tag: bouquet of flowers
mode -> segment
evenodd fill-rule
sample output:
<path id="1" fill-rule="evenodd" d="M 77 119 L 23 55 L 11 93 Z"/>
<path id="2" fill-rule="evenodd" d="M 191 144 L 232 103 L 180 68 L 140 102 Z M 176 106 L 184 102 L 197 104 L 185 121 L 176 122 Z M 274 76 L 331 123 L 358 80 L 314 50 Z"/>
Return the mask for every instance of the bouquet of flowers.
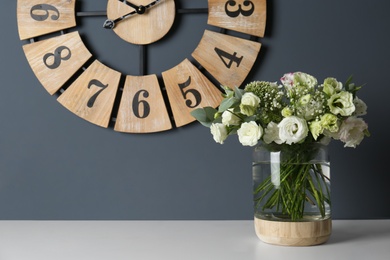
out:
<path id="1" fill-rule="evenodd" d="M 344 84 L 332 77 L 326 78 L 322 84 L 318 84 L 317 79 L 311 75 L 301 72 L 287 73 L 280 79 L 281 85 L 276 82 L 257 81 L 247 84 L 244 89 L 224 87 L 223 99 L 218 109 L 207 107 L 194 110 L 191 114 L 202 124 L 210 128 L 212 136 L 217 143 L 223 144 L 229 135 L 237 134 L 239 142 L 245 146 L 255 146 L 260 142 L 288 150 L 297 158 L 304 159 L 307 145 L 319 142 L 327 143 L 332 139 L 339 140 L 344 143 L 344 147 L 357 147 L 365 136 L 369 136 L 368 126 L 361 116 L 366 115 L 367 105 L 355 95 L 361 87 L 352 83 L 350 77 Z M 265 180 L 255 191 L 260 194 L 258 200 L 268 200 L 262 205 L 269 208 L 276 206 L 282 207 L 284 212 L 296 219 L 302 217 L 301 201 L 310 199 L 307 194 L 311 194 L 318 207 L 323 207 L 326 202 L 330 202 L 329 194 L 323 193 L 320 188 L 315 186 L 309 175 L 314 173 L 319 179 L 327 178 L 315 164 L 311 167 L 304 167 L 294 164 L 282 165 L 280 171 L 280 179 L 286 181 L 285 186 L 281 182 L 275 189 L 273 194 L 269 195 L 271 180 Z M 301 191 L 302 196 L 291 196 Z M 267 196 L 263 194 L 268 190 Z"/>

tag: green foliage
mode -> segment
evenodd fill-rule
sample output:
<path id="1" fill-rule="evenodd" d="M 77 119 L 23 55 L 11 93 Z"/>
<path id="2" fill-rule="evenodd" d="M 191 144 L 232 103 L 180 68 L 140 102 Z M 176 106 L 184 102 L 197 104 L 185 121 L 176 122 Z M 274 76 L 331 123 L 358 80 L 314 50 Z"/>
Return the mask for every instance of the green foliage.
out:
<path id="1" fill-rule="evenodd" d="M 191 115 L 203 125 L 209 128 L 214 121 L 216 119 L 214 118 L 218 111 L 215 109 L 211 107 L 203 107 L 205 108 L 200 108 L 196 109 L 191 112 Z"/>
<path id="2" fill-rule="evenodd" d="M 356 96 L 357 91 L 361 89 L 363 86 L 364 85 L 358 86 L 357 86 L 352 82 L 353 78 L 351 75 L 347 80 L 344 85 L 345 85 L 345 90 L 353 94 L 353 97 L 357 97 Z"/>

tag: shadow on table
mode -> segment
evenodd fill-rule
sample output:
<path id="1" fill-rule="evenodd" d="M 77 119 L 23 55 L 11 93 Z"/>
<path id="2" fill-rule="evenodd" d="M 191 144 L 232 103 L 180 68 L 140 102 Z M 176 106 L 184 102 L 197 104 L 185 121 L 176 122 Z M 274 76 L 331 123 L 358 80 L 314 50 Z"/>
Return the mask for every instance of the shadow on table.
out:
<path id="1" fill-rule="evenodd" d="M 352 224 L 348 223 L 348 225 L 343 225 L 343 222 L 339 223 L 333 226 L 332 230 L 332 234 L 327 244 L 347 242 L 355 241 L 361 239 L 373 238 L 390 237 L 390 227 L 387 222 L 382 225 L 374 224 L 376 225 L 367 225 L 367 223 L 364 224 L 364 228 L 361 223 L 362 222 L 356 221 L 358 222 Z M 372 220 L 372 223 L 376 222 L 381 222 L 381 220 Z"/>

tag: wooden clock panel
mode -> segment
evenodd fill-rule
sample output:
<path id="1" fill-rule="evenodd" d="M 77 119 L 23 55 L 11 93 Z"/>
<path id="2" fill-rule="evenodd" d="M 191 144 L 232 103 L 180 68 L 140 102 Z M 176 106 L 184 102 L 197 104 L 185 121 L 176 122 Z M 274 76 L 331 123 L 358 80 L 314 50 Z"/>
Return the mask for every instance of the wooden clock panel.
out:
<path id="1" fill-rule="evenodd" d="M 17 15 L 19 35 L 21 40 L 31 39 L 23 48 L 27 59 L 36 76 L 46 90 L 52 95 L 59 94 L 58 102 L 78 116 L 101 127 L 108 127 L 111 120 L 115 120 L 114 130 L 119 132 L 134 133 L 151 133 L 172 129 L 172 119 L 178 128 L 196 120 L 189 113 L 194 109 L 208 106 L 217 107 L 223 98 L 221 92 L 202 72 L 206 71 L 220 84 L 232 87 L 241 85 L 252 68 L 262 45 L 254 38 L 264 36 L 266 15 L 266 0 L 208 0 L 208 8 L 182 9 L 176 6 L 174 0 L 165 0 L 150 6 L 145 13 L 137 13 L 131 5 L 149 5 L 153 0 L 132 0 L 128 2 L 120 0 L 107 0 L 107 10 L 92 12 L 76 11 L 76 0 L 17 0 Z M 139 62 L 141 76 L 127 75 L 123 86 L 120 85 L 122 74 L 96 60 L 81 73 L 81 68 L 87 64 L 92 55 L 84 44 L 78 31 L 70 32 L 65 30 L 76 26 L 76 17 L 97 16 L 119 21 L 112 30 L 116 35 L 131 44 L 140 45 Z M 169 32 L 177 14 L 194 14 L 201 12 L 208 13 L 208 24 L 223 29 L 220 33 L 214 31 L 206 30 L 192 56 L 201 67 L 197 68 L 190 60 L 186 59 L 178 65 L 162 73 L 160 83 L 157 75 L 147 75 L 146 68 L 148 45 L 160 39 Z M 252 36 L 250 40 L 229 34 L 229 30 Z M 113 107 L 119 104 L 118 114 L 113 114 Z M 134 14 L 129 18 L 122 17 L 130 12 Z M 102 25 L 98 30 L 105 30 Z M 45 35 L 45 40 L 38 38 Z M 73 75 L 78 75 L 75 81 Z M 62 94 L 61 88 L 65 89 Z"/>
<path id="2" fill-rule="evenodd" d="M 36 76 L 47 91 L 52 95 L 60 89 L 66 81 L 72 77 L 76 71 L 80 69 L 87 60 L 92 56 L 82 41 L 78 32 L 73 32 L 45 40 L 25 45 L 23 47 L 25 54 L 30 65 Z"/>
<path id="3" fill-rule="evenodd" d="M 164 83 L 168 93 L 169 101 L 174 117 L 177 128 L 178 127 L 185 125 L 196 120 L 189 114 L 195 108 L 208 106 L 217 107 L 222 99 L 221 91 L 214 86 L 187 58 L 183 62 L 171 69 L 162 73 Z"/>
<path id="4" fill-rule="evenodd" d="M 70 28 L 76 26 L 75 15 L 75 0 L 18 0 L 17 5 L 17 19 L 20 39 L 23 40 Z"/>
<path id="5" fill-rule="evenodd" d="M 135 44 L 149 44 L 159 40 L 169 32 L 175 20 L 175 4 L 174 0 L 164 0 L 149 10 L 147 15 L 135 15 L 129 19 L 124 23 L 118 23 L 113 30 L 120 37 L 126 41 Z M 132 7 L 125 5 L 122 1 L 116 0 L 108 0 L 107 17 L 113 20 L 126 14 L 134 10 Z M 147 6 L 152 0 L 132 0 L 131 4 Z"/>
<path id="6" fill-rule="evenodd" d="M 209 0 L 208 3 L 209 9 L 208 24 L 222 28 L 236 31 L 255 36 L 263 37 L 265 32 L 266 18 L 266 0 L 237 0 L 233 1 L 219 0 Z"/>
<path id="7" fill-rule="evenodd" d="M 147 133 L 163 131 L 171 129 L 172 127 L 170 120 L 158 81 L 157 76 L 153 74 L 154 75 L 140 76 L 127 76 L 120 104 L 115 126 L 115 131 L 130 133 Z"/>
<path id="8" fill-rule="evenodd" d="M 73 113 L 90 122 L 102 127 L 108 127 L 111 117 L 111 115 L 121 75 L 120 73 L 110 68 L 95 60 L 93 64 L 87 68 L 79 78 L 68 88 L 62 93 L 58 99 L 59 102 Z"/>
<path id="9" fill-rule="evenodd" d="M 240 86 L 243 82 L 253 66 L 261 47 L 260 43 L 232 36 L 207 30 L 205 32 L 199 44 L 192 55 L 214 78 L 223 85 L 231 87 Z"/>

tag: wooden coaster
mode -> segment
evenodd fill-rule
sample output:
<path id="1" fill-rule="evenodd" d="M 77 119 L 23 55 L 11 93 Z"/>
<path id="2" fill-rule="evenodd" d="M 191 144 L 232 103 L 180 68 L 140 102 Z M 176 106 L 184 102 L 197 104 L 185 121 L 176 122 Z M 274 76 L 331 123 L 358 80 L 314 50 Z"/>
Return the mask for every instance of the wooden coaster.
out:
<path id="1" fill-rule="evenodd" d="M 326 242 L 330 238 L 332 227 L 332 222 L 330 218 L 325 220 L 305 222 L 282 222 L 259 219 L 255 217 L 254 222 L 256 234 L 263 242 L 276 245 L 291 246 L 307 246 L 318 245 Z"/>

